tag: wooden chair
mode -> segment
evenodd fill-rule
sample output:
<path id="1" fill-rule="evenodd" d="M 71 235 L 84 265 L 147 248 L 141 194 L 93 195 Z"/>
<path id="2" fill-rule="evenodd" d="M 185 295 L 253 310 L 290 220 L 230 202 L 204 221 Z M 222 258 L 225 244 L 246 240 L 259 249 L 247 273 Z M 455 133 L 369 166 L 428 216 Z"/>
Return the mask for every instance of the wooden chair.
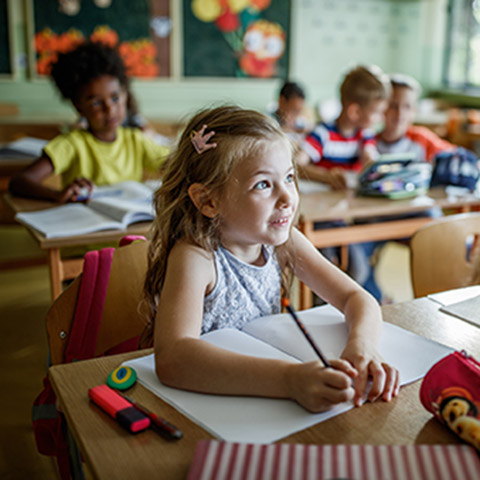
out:
<path id="1" fill-rule="evenodd" d="M 101 355 L 120 344 L 141 334 L 146 324 L 145 316 L 139 312 L 139 302 L 141 298 L 145 273 L 147 268 L 147 254 L 148 242 L 140 241 L 116 249 L 113 256 L 108 284 L 95 350 L 95 356 Z M 46 324 L 51 364 L 63 363 L 65 351 L 74 318 L 81 277 L 79 275 L 54 302 L 47 313 Z"/>
<path id="2" fill-rule="evenodd" d="M 449 216 L 434 221 L 420 228 L 412 237 L 410 241 L 410 256 L 411 276 L 414 294 L 416 298 L 438 292 L 461 287 L 468 285 L 473 273 L 472 257 L 480 234 L 480 212 L 469 213 Z"/>
<path id="3" fill-rule="evenodd" d="M 137 349 L 138 340 L 147 322 L 139 307 L 147 265 L 147 241 L 139 241 L 114 250 L 106 249 L 88 254 L 83 271 L 54 302 L 47 313 L 46 322 L 51 365 Z M 73 478 L 84 478 L 81 458 L 72 435 L 64 422 L 63 416 L 57 411 L 55 394 L 50 383 L 45 378 L 44 388 L 34 401 L 32 415 L 35 438 L 39 452 L 56 457 L 58 466 L 58 471 L 62 479 Z"/>

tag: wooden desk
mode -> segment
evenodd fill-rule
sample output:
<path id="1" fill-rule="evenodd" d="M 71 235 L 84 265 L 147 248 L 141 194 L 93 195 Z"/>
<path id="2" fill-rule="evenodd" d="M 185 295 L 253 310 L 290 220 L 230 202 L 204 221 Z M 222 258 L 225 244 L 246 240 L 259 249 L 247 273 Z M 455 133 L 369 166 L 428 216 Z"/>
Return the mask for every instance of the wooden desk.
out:
<path id="1" fill-rule="evenodd" d="M 150 430 L 136 436 L 130 435 L 113 420 L 89 402 L 87 395 L 88 388 L 105 382 L 109 372 L 127 359 L 151 352 L 145 351 L 50 367 L 49 375 L 63 411 L 85 461 L 96 479 L 124 478 L 146 478 L 185 479 L 196 444 L 200 439 L 213 437 L 139 384 L 135 385 L 128 395 L 174 423 L 184 431 L 184 438 L 175 443 L 167 442 Z M 401 389 L 400 396 L 388 404 L 381 401 L 351 410 L 327 421 L 285 438 L 282 442 L 316 444 L 437 444 L 460 443 L 459 439 L 436 420 L 421 404 L 419 398 L 420 380 Z M 465 349 L 476 357 L 480 357 L 480 328 L 438 311 L 439 304 L 425 298 L 409 302 L 382 307 L 385 320 L 457 349 Z"/>
<path id="2" fill-rule="evenodd" d="M 47 261 L 49 268 L 52 300 L 56 299 L 62 291 L 62 281 L 74 278 L 81 273 L 83 265 L 83 258 L 72 258 L 62 259 L 60 252 L 62 247 L 85 246 L 95 244 L 111 243 L 117 242 L 126 235 L 140 235 L 147 236 L 152 222 L 141 222 L 129 226 L 126 230 L 108 230 L 82 235 L 50 239 L 47 239 L 44 235 L 33 229 L 27 227 L 27 229 L 33 237 L 38 243 L 41 249 L 45 251 L 47 255 Z M 14 212 L 20 212 L 35 211 L 53 207 L 58 205 L 48 201 L 34 200 L 10 195 L 6 194 L 4 198 L 7 203 Z"/>
<path id="3" fill-rule="evenodd" d="M 352 221 L 381 216 L 402 215 L 424 211 L 433 207 L 461 209 L 466 212 L 475 206 L 480 206 L 480 197 L 471 194 L 459 196 L 447 195 L 444 188 L 434 188 L 425 196 L 402 200 L 355 196 L 353 191 L 329 191 L 300 194 L 299 227 L 317 248 L 332 246 L 344 246 L 341 265 L 346 266 L 347 248 L 349 244 L 368 241 L 396 239 L 409 237 L 421 226 L 432 218 L 417 218 L 401 220 L 393 220 L 355 225 Z M 67 247 L 117 241 L 127 234 L 140 235 L 147 235 L 151 223 L 147 222 L 132 225 L 126 230 L 114 230 L 98 232 L 93 234 L 53 239 L 46 239 L 44 234 L 28 229 L 42 249 L 46 251 L 50 272 L 52 299 L 56 298 L 62 291 L 62 281 L 76 277 L 81 271 L 83 259 L 61 259 L 60 248 Z M 27 199 L 6 194 L 5 200 L 15 213 L 50 208 L 54 206 L 52 202 Z M 311 291 L 302 284 L 300 290 L 299 305 L 301 309 L 309 308 L 312 304 Z M 348 225 L 344 227 L 314 230 L 314 222 L 341 220 Z"/>
<path id="4" fill-rule="evenodd" d="M 443 209 L 453 209 L 468 212 L 474 207 L 480 206 L 480 197 L 471 194 L 459 195 L 448 194 L 443 187 L 437 187 L 430 190 L 426 195 L 400 200 L 392 200 L 385 198 L 356 196 L 353 190 L 341 191 L 323 191 L 300 194 L 299 221 L 299 228 L 317 248 L 336 246 L 342 247 L 341 251 L 340 266 L 345 270 L 348 262 L 348 245 L 362 242 L 391 240 L 411 237 L 421 226 L 433 220 L 429 217 L 422 217 L 403 219 L 397 217 L 411 214 L 420 213 L 435 207 Z M 305 285 L 301 285 L 300 292 L 300 309 L 306 309 L 312 307 L 312 297 L 311 292 Z M 314 229 L 315 222 L 325 222 L 339 219 L 345 223 L 345 227 Z M 357 224 L 369 218 L 376 218 L 374 222 Z M 380 217 L 384 217 L 381 221 L 377 221 Z"/>

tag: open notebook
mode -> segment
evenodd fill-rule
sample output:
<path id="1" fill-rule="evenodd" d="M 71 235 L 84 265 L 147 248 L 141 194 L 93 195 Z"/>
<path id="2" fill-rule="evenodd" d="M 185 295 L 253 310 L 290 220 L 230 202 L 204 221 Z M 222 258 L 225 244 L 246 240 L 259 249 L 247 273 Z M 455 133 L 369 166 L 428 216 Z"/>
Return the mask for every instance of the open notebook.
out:
<path id="1" fill-rule="evenodd" d="M 76 202 L 38 211 L 31 212 L 17 213 L 14 219 L 37 230 L 48 238 L 54 238 L 81 235 L 104 230 L 126 229 L 129 225 L 136 222 L 153 220 L 155 214 L 152 203 L 153 191 L 149 186 L 133 181 L 127 181 L 107 186 L 94 187 L 90 200 L 86 203 Z"/>
<path id="2" fill-rule="evenodd" d="M 159 382 L 154 370 L 154 354 L 129 361 L 124 364 L 135 369 L 140 383 L 216 437 L 228 441 L 269 443 L 328 419 L 354 407 L 350 402 L 337 405 L 327 412 L 312 414 L 293 401 L 289 400 L 240 396 L 227 396 L 197 393 L 168 387 Z M 229 350 L 258 357 L 284 359 L 292 361 L 309 361 L 317 358 L 315 353 L 288 314 L 278 314 L 257 319 L 250 322 L 244 330 L 224 329 L 215 331 L 201 336 L 206 341 Z M 423 377 L 432 365 L 447 354 L 452 353 L 452 349 L 391 324 L 384 323 L 379 350 L 384 359 L 399 369 L 402 386 Z M 347 327 L 342 313 L 328 305 L 297 313 L 327 358 L 338 358 L 346 342 Z"/>

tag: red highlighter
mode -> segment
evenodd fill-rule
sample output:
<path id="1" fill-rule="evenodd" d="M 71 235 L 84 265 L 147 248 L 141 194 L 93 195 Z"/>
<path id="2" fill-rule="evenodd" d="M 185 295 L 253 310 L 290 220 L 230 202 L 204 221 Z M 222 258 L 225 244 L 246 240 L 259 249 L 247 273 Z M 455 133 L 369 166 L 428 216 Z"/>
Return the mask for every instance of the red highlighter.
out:
<path id="1" fill-rule="evenodd" d="M 151 420 L 137 409 L 129 402 L 108 386 L 104 384 L 89 389 L 88 394 L 89 398 L 112 417 L 118 421 L 122 426 L 132 433 L 136 433 L 145 430 L 150 426 Z"/>

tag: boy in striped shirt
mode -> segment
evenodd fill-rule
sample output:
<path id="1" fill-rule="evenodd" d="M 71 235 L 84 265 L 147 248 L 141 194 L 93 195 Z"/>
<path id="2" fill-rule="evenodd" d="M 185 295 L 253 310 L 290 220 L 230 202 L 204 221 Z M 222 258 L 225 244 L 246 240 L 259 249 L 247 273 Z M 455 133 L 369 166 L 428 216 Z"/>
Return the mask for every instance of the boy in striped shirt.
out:
<path id="1" fill-rule="evenodd" d="M 390 85 L 388 77 L 376 66 L 357 66 L 346 75 L 340 88 L 341 112 L 333 124 L 321 123 L 308 135 L 302 145 L 302 149 L 297 155 L 296 160 L 301 169 L 301 175 L 306 178 L 328 184 L 334 189 L 343 189 L 347 187 L 347 176 L 345 172 L 350 170 L 358 171 L 367 163 L 376 159 L 378 155 L 375 144 L 375 134 L 371 128 L 383 120 L 383 114 L 387 106 L 387 100 L 390 95 Z"/>

